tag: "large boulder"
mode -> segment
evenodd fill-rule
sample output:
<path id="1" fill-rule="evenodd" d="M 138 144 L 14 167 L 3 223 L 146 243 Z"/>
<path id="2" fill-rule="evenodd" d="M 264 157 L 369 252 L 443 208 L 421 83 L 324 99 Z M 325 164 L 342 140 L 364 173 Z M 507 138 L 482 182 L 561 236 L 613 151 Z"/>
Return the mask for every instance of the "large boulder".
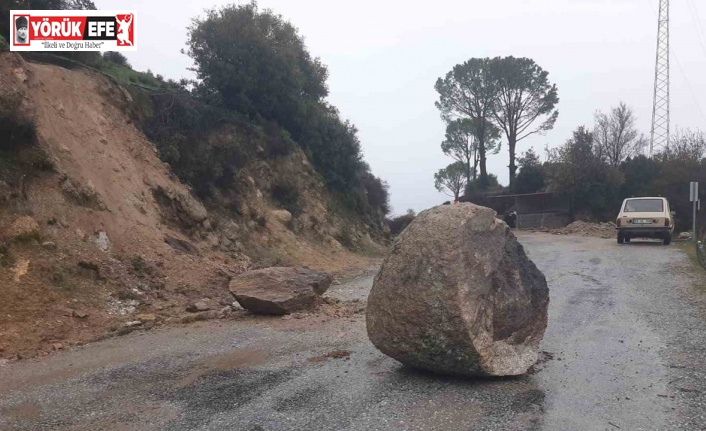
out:
<path id="1" fill-rule="evenodd" d="M 504 222 L 497 220 L 494 210 L 467 203 L 437 207 L 421 213 L 395 241 L 391 254 L 387 257 L 375 279 L 367 304 L 367 329 L 370 341 L 385 354 L 409 366 L 446 374 L 501 376 L 524 374 L 538 359 L 538 347 L 547 326 L 548 289 L 545 277 L 527 257 L 523 249 Z"/>
<path id="2" fill-rule="evenodd" d="M 232 279 L 229 287 L 230 291 L 241 306 L 249 311 L 259 314 L 282 315 L 310 308 L 315 305 L 316 298 L 322 295 L 331 285 L 333 278 L 330 274 L 315 271 L 304 268 L 277 267 L 263 269 L 246 272 Z"/>

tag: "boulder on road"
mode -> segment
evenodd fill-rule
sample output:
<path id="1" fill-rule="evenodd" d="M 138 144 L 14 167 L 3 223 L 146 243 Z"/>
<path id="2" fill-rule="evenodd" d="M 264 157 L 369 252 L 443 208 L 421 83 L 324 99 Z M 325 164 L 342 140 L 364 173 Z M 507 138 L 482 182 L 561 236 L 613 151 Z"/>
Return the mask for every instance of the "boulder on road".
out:
<path id="1" fill-rule="evenodd" d="M 259 270 L 249 271 L 234 278 L 230 283 L 230 291 L 241 306 L 254 313 L 260 314 L 283 315 L 313 307 L 317 297 L 321 296 L 331 285 L 333 278 L 330 274 L 319 272 L 304 268 L 278 267 L 274 267 Z"/>
<path id="2" fill-rule="evenodd" d="M 545 277 L 527 257 L 523 249 L 504 222 L 498 220 L 493 210 L 468 203 L 436 207 L 420 214 L 398 238 L 376 277 L 368 300 L 366 320 L 369 338 L 383 353 L 409 366 L 446 374 L 500 376 L 524 374 L 538 360 L 538 347 L 547 326 L 548 289 Z"/>

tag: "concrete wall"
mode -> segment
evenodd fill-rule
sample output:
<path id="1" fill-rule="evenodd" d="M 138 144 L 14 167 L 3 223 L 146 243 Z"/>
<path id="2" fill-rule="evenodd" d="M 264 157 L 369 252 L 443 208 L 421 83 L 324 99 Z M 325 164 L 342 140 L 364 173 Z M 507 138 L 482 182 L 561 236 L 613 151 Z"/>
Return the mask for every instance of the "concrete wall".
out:
<path id="1" fill-rule="evenodd" d="M 551 229 L 564 227 L 568 225 L 570 221 L 568 214 L 558 213 L 542 213 L 540 214 L 519 214 L 517 217 L 517 228 L 521 229 L 532 229 L 547 228 Z"/>

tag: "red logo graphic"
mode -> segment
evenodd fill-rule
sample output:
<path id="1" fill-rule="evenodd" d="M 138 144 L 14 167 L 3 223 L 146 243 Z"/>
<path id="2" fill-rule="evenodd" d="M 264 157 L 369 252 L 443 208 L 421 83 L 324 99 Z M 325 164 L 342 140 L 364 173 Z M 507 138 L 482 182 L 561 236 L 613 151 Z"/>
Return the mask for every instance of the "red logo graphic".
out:
<path id="1" fill-rule="evenodd" d="M 119 46 L 133 46 L 134 42 L 134 31 L 133 14 L 129 14 L 125 15 L 116 15 L 116 20 L 118 27 L 117 38 Z"/>

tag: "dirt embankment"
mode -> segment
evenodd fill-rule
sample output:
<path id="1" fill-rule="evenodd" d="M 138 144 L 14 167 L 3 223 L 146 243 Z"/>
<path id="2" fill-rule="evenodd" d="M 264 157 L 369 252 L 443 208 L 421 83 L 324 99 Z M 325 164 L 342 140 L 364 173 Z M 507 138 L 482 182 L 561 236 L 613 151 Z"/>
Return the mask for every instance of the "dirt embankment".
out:
<path id="1" fill-rule="evenodd" d="M 8 142 L 0 143 L 0 318 L 0 358 L 27 357 L 142 327 L 192 320 L 184 317 L 186 305 L 206 298 L 211 312 L 201 319 L 227 314 L 222 308 L 233 301 L 227 289 L 229 278 L 247 269 L 274 264 L 304 265 L 337 273 L 370 266 L 370 259 L 347 251 L 335 237 L 344 227 L 371 250 L 380 249 L 360 224 L 348 229 L 343 219 L 327 209 L 326 190 L 300 150 L 278 161 L 256 163 L 242 170 L 242 204 L 233 218 L 227 210 L 204 206 L 186 185 L 180 183 L 158 156 L 155 148 L 134 125 L 126 112 L 131 100 L 126 92 L 101 75 L 47 65 L 27 63 L 12 53 L 0 53 L 0 102 L 17 116 L 1 110 L 3 125 L 18 119 L 33 126 L 37 136 L 4 135 Z M 267 189 L 281 168 L 303 180 L 301 212 L 297 217 L 273 204 Z"/>

